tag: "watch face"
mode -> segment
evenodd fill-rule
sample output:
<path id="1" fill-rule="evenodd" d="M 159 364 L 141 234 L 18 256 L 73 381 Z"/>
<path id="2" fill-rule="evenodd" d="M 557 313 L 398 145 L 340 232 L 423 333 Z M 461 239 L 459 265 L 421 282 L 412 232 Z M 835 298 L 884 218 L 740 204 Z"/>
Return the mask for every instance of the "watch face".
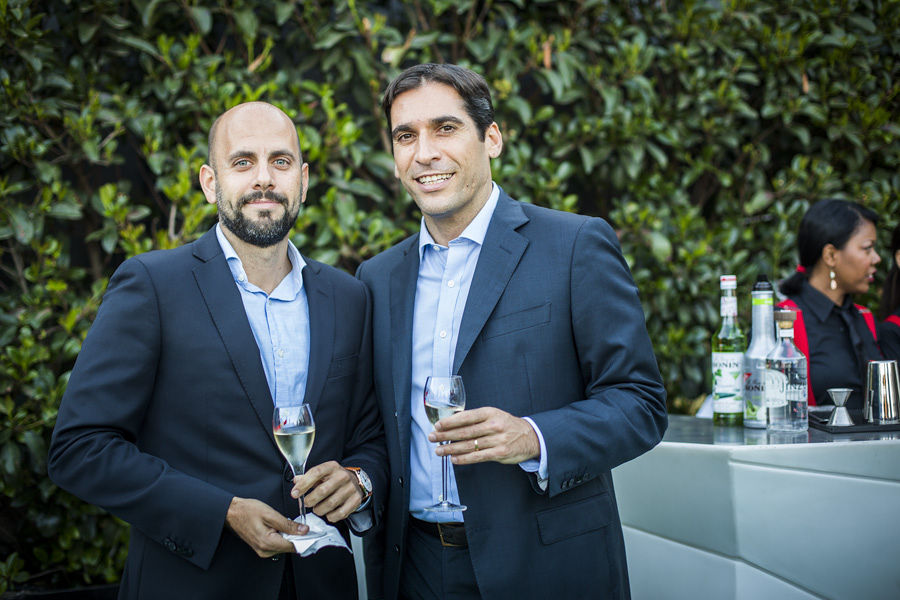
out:
<path id="1" fill-rule="evenodd" d="M 360 469 L 357 473 L 359 477 L 361 484 L 367 493 L 371 493 L 373 487 L 370 479 L 364 471 Z"/>

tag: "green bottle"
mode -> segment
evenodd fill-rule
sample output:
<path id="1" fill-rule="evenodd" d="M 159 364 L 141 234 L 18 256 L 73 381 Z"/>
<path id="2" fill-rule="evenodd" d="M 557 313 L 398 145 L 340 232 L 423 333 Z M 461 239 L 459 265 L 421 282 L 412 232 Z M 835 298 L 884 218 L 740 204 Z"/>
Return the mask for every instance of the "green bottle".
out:
<path id="1" fill-rule="evenodd" d="M 744 405 L 742 396 L 743 390 L 743 354 L 746 349 L 746 338 L 739 325 L 737 317 L 736 276 L 732 275 L 721 275 L 720 280 L 721 297 L 720 303 L 721 327 L 711 340 L 712 359 L 713 422 L 717 425 L 741 426 L 743 422 Z"/>

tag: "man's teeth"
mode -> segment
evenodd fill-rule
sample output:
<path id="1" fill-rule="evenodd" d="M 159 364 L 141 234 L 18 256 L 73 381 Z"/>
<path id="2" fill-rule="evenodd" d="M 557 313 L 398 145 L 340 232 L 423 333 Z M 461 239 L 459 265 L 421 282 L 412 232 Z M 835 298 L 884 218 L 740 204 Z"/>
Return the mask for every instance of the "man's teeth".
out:
<path id="1" fill-rule="evenodd" d="M 425 184 L 430 184 L 435 183 L 449 179 L 453 174 L 438 174 L 436 175 L 428 175 L 418 178 L 418 182 Z"/>

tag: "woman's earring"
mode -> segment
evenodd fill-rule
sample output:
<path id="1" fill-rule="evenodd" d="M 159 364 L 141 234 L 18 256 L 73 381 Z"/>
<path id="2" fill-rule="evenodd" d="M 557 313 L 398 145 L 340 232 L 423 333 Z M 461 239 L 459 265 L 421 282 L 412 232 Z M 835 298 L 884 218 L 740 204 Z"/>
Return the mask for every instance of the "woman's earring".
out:
<path id="1" fill-rule="evenodd" d="M 837 284 L 835 278 L 835 274 L 833 270 L 830 270 L 830 289 L 832 290 L 836 290 L 837 288 Z"/>

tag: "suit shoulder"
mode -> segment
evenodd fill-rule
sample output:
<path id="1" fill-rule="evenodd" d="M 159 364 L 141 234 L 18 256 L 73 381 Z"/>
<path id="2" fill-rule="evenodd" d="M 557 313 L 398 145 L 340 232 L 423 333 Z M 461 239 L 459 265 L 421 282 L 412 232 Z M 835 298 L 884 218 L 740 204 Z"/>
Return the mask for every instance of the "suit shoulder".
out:
<path id="1" fill-rule="evenodd" d="M 612 228 L 606 220 L 600 217 L 595 217 L 538 206 L 522 202 L 518 202 L 526 216 L 535 224 L 543 228 L 556 228 L 574 232 L 585 227 L 598 228 L 602 231 L 612 232 Z"/>
<path id="2" fill-rule="evenodd" d="M 416 241 L 418 238 L 418 232 L 408 237 L 402 241 L 376 255 L 368 260 L 364 261 L 365 269 L 369 271 L 391 265 L 397 262 L 410 251 L 416 249 Z"/>
<path id="3" fill-rule="evenodd" d="M 168 274 L 177 272 L 193 264 L 192 253 L 193 242 L 176 248 L 160 250 L 152 250 L 126 259 L 117 270 L 124 270 L 133 269 L 140 265 L 148 272 L 154 274 Z"/>

